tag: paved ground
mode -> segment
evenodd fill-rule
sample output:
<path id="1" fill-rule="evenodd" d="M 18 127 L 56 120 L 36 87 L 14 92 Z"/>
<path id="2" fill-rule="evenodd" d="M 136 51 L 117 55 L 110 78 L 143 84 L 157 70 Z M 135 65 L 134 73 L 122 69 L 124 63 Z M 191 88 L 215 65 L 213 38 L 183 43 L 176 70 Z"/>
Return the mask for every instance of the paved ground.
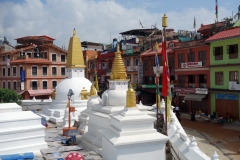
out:
<path id="1" fill-rule="evenodd" d="M 189 117 L 182 117 L 182 121 L 181 123 L 190 139 L 193 135 L 195 137 L 199 148 L 210 157 L 211 157 L 215 150 L 218 154 L 220 160 L 240 160 L 240 139 L 238 138 L 238 134 L 240 134 L 240 122 L 239 125 L 233 124 L 229 125 L 229 124 L 223 126 L 219 126 L 215 124 L 211 123 L 206 123 L 199 120 L 195 122 L 190 121 Z M 85 150 L 79 151 L 79 153 L 84 154 L 86 154 L 85 159 L 86 160 L 102 160 L 101 156 L 98 154 L 86 148 L 83 149 Z M 58 128 L 56 128 L 56 125 L 49 123 L 49 127 L 45 130 L 47 136 L 53 132 L 55 131 L 61 134 L 62 130 Z M 57 146 L 61 146 L 61 142 L 48 142 L 49 147 Z M 44 159 L 41 154 L 37 153 L 35 157 L 39 160 L 44 160 Z M 77 138 L 78 142 L 81 136 L 78 136 Z M 211 142 L 214 143 L 216 142 L 216 144 L 211 144 Z M 78 145 L 81 146 L 81 144 Z"/>
<path id="2" fill-rule="evenodd" d="M 220 156 L 219 160 L 220 159 L 231 159 L 240 160 L 240 139 L 238 136 L 240 133 L 240 123 L 236 122 L 232 124 L 225 124 L 222 126 L 212 123 L 207 123 L 200 120 L 198 118 L 196 122 L 190 121 L 190 119 L 185 117 L 186 118 L 182 118 L 182 122 L 181 123 L 185 130 L 187 134 L 192 136 L 193 135 L 197 136 L 197 141 L 200 149 L 204 152 L 209 156 L 211 157 L 212 151 L 212 147 L 216 147 L 215 148 Z M 198 142 L 203 142 L 201 143 Z M 219 152 L 221 151 L 222 153 Z"/>

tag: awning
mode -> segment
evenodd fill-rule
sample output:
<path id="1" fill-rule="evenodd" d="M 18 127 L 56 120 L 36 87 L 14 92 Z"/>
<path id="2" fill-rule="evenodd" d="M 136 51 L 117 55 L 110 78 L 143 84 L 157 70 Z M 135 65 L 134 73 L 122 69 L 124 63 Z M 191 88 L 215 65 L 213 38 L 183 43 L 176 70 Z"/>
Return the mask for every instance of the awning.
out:
<path id="1" fill-rule="evenodd" d="M 25 91 L 26 90 L 21 90 L 19 91 L 20 90 L 16 91 L 18 95 L 20 95 L 24 93 Z"/>
<path id="2" fill-rule="evenodd" d="M 51 95 L 53 91 L 52 89 L 42 89 L 38 90 L 28 90 L 28 91 L 30 95 L 30 96 L 34 96 L 47 95 Z"/>
<path id="3" fill-rule="evenodd" d="M 197 101 L 202 101 L 202 99 L 207 95 L 199 94 L 189 94 L 185 96 L 184 99 L 184 100 Z"/>

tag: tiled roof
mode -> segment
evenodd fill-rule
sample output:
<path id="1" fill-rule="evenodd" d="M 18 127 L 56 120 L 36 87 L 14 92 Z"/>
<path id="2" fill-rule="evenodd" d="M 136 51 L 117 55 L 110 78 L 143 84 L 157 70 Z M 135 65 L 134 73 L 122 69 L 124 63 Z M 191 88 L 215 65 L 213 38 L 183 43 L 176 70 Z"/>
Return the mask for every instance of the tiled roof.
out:
<path id="1" fill-rule="evenodd" d="M 223 39 L 227 39 L 236 37 L 240 37 L 240 27 L 235 27 L 237 28 L 233 28 L 226 30 L 220 32 L 207 39 L 206 42 L 219 40 Z"/>
<path id="2" fill-rule="evenodd" d="M 154 50 L 150 49 L 148 50 L 147 51 L 142 53 L 143 54 L 140 54 L 141 57 L 152 56 L 156 54 L 155 48 Z M 159 55 L 160 55 L 162 51 L 162 43 L 159 43 L 158 52 L 157 50 L 158 54 Z M 167 53 L 172 53 L 173 52 L 173 48 L 167 48 Z M 167 45 L 172 42 L 176 43 L 179 41 L 177 40 L 170 40 L 172 41 L 167 41 Z"/>
<path id="3" fill-rule="evenodd" d="M 206 25 L 202 24 L 201 26 L 197 31 L 197 32 L 201 32 L 202 31 L 211 29 L 213 24 L 208 24 Z M 219 27 L 223 27 L 221 26 L 225 25 L 225 22 L 217 22 L 216 25 L 217 29 Z"/>

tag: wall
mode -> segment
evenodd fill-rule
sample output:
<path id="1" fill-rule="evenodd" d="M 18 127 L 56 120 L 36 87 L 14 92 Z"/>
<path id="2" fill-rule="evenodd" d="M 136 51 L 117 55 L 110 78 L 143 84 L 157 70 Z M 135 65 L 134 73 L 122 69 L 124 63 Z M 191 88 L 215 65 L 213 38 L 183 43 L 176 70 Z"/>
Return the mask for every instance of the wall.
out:
<path id="1" fill-rule="evenodd" d="M 240 72 L 240 67 L 238 66 L 226 66 L 228 67 L 221 66 L 223 67 L 210 68 L 210 72 L 211 78 L 210 84 L 211 88 L 220 89 L 225 89 L 229 90 L 229 71 L 238 71 L 239 74 Z M 223 85 L 216 85 L 215 82 L 215 72 L 223 72 L 224 79 L 223 81 Z M 239 80 L 238 78 L 238 82 L 239 84 Z M 231 62 L 230 60 L 229 64 Z"/>
<path id="2" fill-rule="evenodd" d="M 238 58 L 234 59 L 229 59 L 229 54 L 227 54 L 227 45 L 238 44 L 238 52 L 240 52 L 240 38 L 233 38 L 231 39 L 218 41 L 212 42 L 210 44 L 210 63 L 211 65 L 228 64 L 234 64 L 239 63 L 240 59 L 240 55 L 238 53 Z M 213 54 L 213 49 L 214 47 L 218 47 L 219 46 L 223 46 L 223 60 L 215 60 L 215 56 Z"/>

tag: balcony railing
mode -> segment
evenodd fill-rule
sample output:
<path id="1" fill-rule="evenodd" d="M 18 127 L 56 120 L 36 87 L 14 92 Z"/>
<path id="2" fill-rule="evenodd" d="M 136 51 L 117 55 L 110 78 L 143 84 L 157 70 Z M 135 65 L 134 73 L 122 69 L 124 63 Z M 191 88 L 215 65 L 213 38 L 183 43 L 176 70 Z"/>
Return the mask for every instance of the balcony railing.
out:
<path id="1" fill-rule="evenodd" d="M 207 84 L 205 83 L 199 83 L 199 88 L 207 88 Z"/>
<path id="2" fill-rule="evenodd" d="M 195 86 L 196 88 L 195 83 L 189 83 L 188 86 L 190 88 L 195 88 Z"/>

